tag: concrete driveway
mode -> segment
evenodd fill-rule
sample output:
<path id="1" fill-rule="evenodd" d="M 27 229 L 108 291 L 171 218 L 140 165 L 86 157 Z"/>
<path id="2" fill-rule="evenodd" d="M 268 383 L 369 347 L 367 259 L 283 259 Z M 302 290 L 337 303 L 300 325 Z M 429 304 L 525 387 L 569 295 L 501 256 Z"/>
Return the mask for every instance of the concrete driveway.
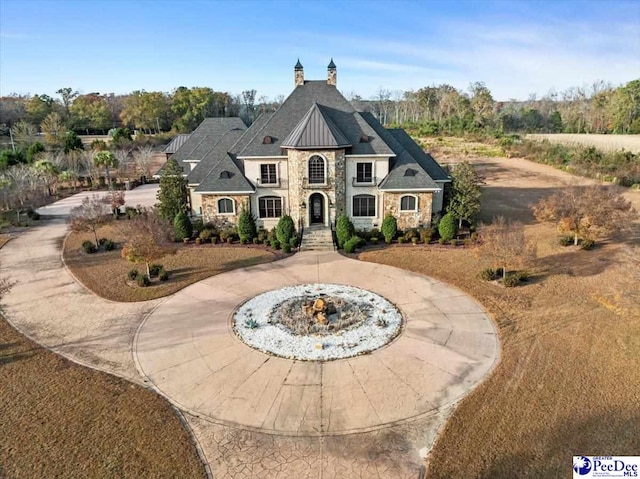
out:
<path id="1" fill-rule="evenodd" d="M 68 215 L 71 209 L 80 205 L 85 198 L 97 194 L 103 197 L 107 192 L 103 190 L 97 191 L 82 192 L 37 209 L 36 212 L 43 216 L 60 217 Z M 146 184 L 125 192 L 125 206 L 135 207 L 139 206 L 148 207 L 154 206 L 157 202 L 156 196 L 159 188 L 159 184 Z"/>
<path id="2" fill-rule="evenodd" d="M 168 298 L 139 303 L 114 303 L 97 297 L 75 281 L 62 263 L 60 247 L 68 228 L 62 220 L 50 220 L 32 228 L 0 249 L 1 273 L 17 283 L 5 298 L 7 319 L 36 341 L 79 363 L 125 377 L 134 382 L 155 388 L 181 411 L 216 479 L 343 478 L 416 479 L 424 466 L 418 450 L 428 449 L 458 400 L 480 381 L 496 362 L 499 348 L 492 324 L 480 306 L 462 292 L 437 281 L 388 266 L 355 261 L 333 253 L 301 253 L 281 261 L 233 271 L 201 281 Z M 241 343 L 229 329 L 230 315 L 238 304 L 257 293 L 287 285 L 313 282 L 349 284 L 379 293 L 396 304 L 407 320 L 403 332 L 393 343 L 368 355 L 325 363 L 296 361 L 270 357 Z"/>

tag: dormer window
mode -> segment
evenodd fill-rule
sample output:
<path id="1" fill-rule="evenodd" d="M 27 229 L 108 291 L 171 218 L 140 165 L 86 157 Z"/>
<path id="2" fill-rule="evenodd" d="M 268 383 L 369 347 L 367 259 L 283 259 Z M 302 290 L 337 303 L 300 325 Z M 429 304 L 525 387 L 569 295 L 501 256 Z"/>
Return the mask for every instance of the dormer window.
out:
<path id="1" fill-rule="evenodd" d="M 272 137 L 267 135 L 263 139 L 263 144 L 269 144 L 273 143 L 273 139 Z"/>
<path id="2" fill-rule="evenodd" d="M 367 135 L 362 135 L 360 138 L 360 143 L 366 143 L 370 142 L 370 137 Z"/>
<path id="3" fill-rule="evenodd" d="M 221 172 L 219 178 L 222 179 L 229 179 L 234 175 L 230 172 L 225 170 Z"/>
<path id="4" fill-rule="evenodd" d="M 416 175 L 417 173 L 417 171 L 413 169 L 409 168 L 408 167 L 404 174 L 405 177 L 412 177 Z"/>

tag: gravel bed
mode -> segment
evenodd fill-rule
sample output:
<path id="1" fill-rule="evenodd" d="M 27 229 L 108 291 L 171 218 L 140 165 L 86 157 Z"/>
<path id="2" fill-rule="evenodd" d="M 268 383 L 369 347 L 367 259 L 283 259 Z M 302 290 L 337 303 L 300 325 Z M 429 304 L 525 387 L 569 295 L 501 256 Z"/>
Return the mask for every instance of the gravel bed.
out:
<path id="1" fill-rule="evenodd" d="M 352 357 L 370 352 L 383 346 L 397 336 L 401 329 L 402 317 L 398 309 L 386 299 L 369 291 L 350 286 L 331 284 L 307 284 L 282 288 L 261 294 L 244 303 L 233 316 L 233 328 L 238 337 L 249 346 L 266 353 L 285 358 L 304 360 L 328 360 Z M 324 295 L 343 298 L 350 301 L 372 305 L 371 314 L 363 323 L 353 328 L 326 335 L 293 335 L 284 325 L 270 323 L 273 310 L 283 302 L 293 298 L 305 297 L 312 300 Z"/>

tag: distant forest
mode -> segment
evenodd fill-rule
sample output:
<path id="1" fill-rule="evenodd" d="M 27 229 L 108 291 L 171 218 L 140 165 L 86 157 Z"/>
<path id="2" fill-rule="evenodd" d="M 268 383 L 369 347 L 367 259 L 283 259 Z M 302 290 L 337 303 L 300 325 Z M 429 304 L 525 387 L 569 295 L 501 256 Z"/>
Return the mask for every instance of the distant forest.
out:
<path id="1" fill-rule="evenodd" d="M 422 135 L 459 135 L 472 132 L 527 133 L 603 133 L 640 134 L 640 78 L 618 87 L 599 81 L 588 87 L 575 87 L 559 93 L 551 92 L 540 98 L 532 96 L 526 101 L 495 101 L 489 89 L 481 82 L 472 83 L 466 92 L 448 85 L 428 86 L 415 91 L 395 92 L 381 89 L 374 98 L 364 99 L 355 94 L 345 94 L 357 110 L 372 112 L 384 124 L 411 126 Z M 67 130 L 82 134 L 106 134 L 108 130 L 123 127 L 148 133 L 170 132 L 191 132 L 206 117 L 239 116 L 249 125 L 262 112 L 275 110 L 285 100 L 282 95 L 273 99 L 257 96 L 256 90 L 247 90 L 238 95 L 215 91 L 209 87 L 177 88 L 170 93 L 137 91 L 124 95 L 92 93 L 82 95 L 70 87 L 58 89 L 55 99 L 45 94 L 25 95 L 11 95 L 0 98 L 0 135 L 8 136 L 10 128 L 23 135 L 42 133 L 48 138 L 62 137 Z"/>

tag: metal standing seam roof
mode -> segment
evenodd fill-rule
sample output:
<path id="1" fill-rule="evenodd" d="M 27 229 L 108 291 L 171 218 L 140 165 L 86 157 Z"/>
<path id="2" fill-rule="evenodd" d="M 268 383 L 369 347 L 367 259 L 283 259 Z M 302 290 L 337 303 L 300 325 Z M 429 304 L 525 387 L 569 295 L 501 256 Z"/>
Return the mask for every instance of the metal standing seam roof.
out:
<path id="1" fill-rule="evenodd" d="M 281 106 L 260 128 L 249 142 L 236 152 L 238 157 L 281 156 L 284 141 L 292 132 L 316 102 L 321 108 L 323 116 L 329 119 L 342 134 L 351 145 L 351 154 L 371 155 L 395 155 L 391 149 L 367 123 L 359 117 L 353 107 L 340 93 L 335 86 L 329 85 L 324 81 L 306 81 L 303 85 L 297 86 Z M 360 138 L 365 135 L 371 137 L 369 142 L 360 142 Z M 272 140 L 269 144 L 263 142 L 264 136 L 270 136 Z"/>
<path id="2" fill-rule="evenodd" d="M 190 134 L 177 134 L 165 148 L 163 151 L 164 153 L 171 154 L 175 153 L 188 139 L 190 136 Z"/>
<path id="3" fill-rule="evenodd" d="M 281 148 L 311 149 L 320 148 L 342 148 L 352 146 L 349 141 L 318 104 L 315 101 L 312 106 L 289 135 L 282 143 Z"/>

